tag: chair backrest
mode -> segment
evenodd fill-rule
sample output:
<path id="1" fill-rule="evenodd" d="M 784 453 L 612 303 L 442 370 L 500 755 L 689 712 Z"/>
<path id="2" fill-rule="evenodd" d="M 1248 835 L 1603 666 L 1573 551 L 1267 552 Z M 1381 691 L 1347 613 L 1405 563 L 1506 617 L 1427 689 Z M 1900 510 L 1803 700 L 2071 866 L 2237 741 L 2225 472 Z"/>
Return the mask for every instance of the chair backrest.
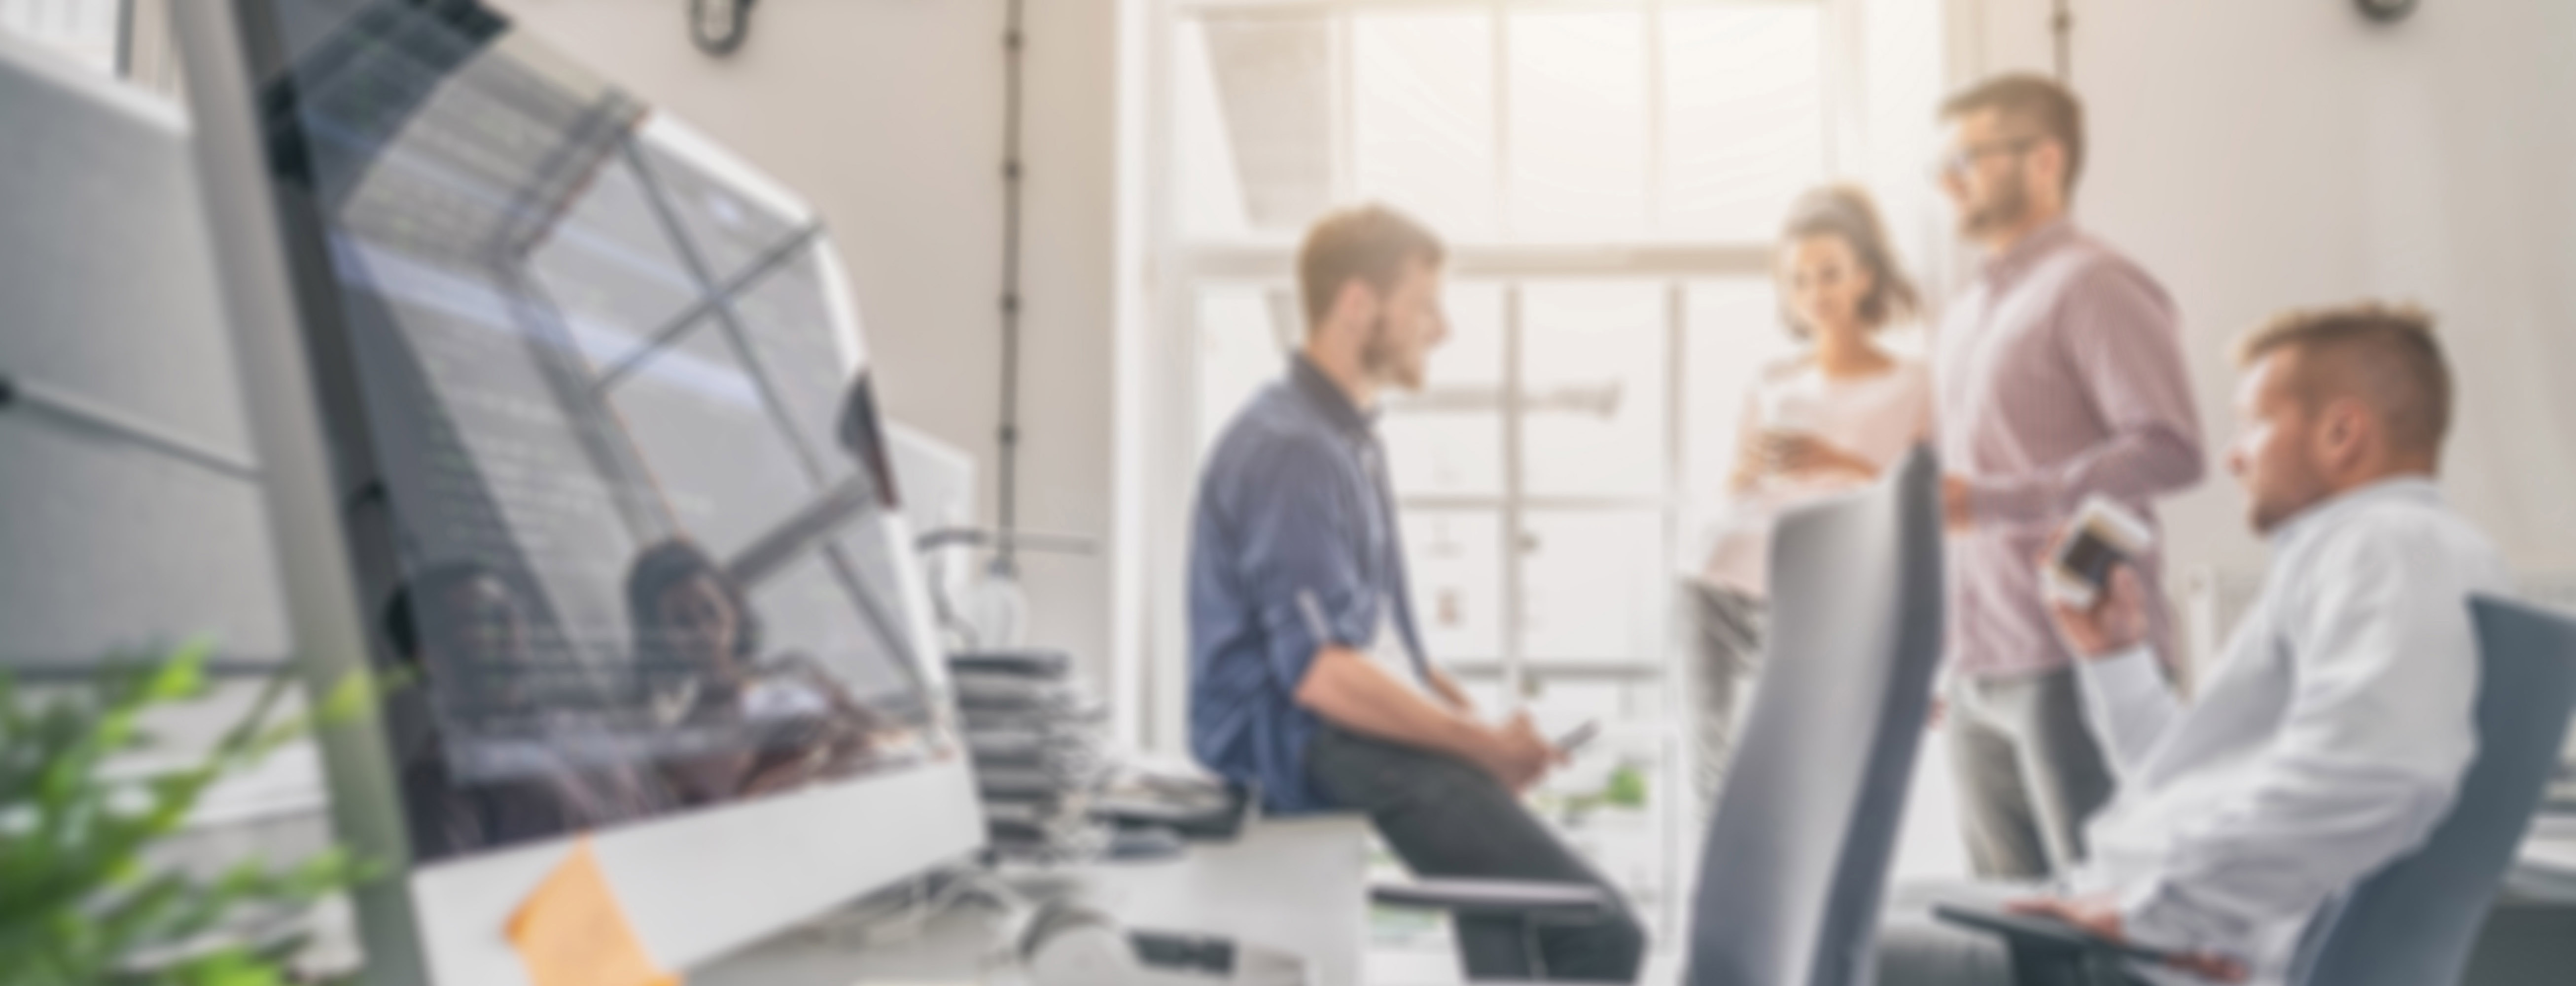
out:
<path id="1" fill-rule="evenodd" d="M 2477 707 L 2478 752 L 2462 781 L 2449 814 L 2420 849 L 2365 880 L 2320 919 L 2305 942 L 2288 981 L 2305 986 L 2434 986 L 2456 982 L 2500 883 L 2521 844 L 2561 750 L 2576 695 L 2576 620 L 2522 604 L 2482 598 L 2471 601 L 2482 665 Z"/>
<path id="2" fill-rule="evenodd" d="M 1871 489 L 1790 513 L 1779 520 L 1773 543 L 1770 630 L 1765 664 L 1707 832 L 1690 926 L 1688 981 L 1692 986 L 1857 986 L 1872 976 L 1872 943 L 1915 756 L 1926 725 L 1931 684 L 1942 646 L 1944 598 L 1938 471 L 1930 450 L 1919 448 Z"/>

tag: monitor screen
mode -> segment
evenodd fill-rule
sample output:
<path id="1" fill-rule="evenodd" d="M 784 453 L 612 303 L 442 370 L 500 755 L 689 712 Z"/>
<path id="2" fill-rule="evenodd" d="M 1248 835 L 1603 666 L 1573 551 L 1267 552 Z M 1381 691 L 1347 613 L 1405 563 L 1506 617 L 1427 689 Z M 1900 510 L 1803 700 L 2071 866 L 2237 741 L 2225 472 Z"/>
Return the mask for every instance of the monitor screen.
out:
<path id="1" fill-rule="evenodd" d="M 876 774 L 957 755 L 904 536 L 850 297 L 814 212 L 709 141 L 561 60 L 475 3 L 283 0 L 266 5 L 290 72 L 262 95 L 270 159 L 311 230 L 329 291 L 305 290 L 306 321 L 360 589 L 381 630 L 379 665 L 397 672 L 385 714 L 416 857 L 431 860 Z"/>

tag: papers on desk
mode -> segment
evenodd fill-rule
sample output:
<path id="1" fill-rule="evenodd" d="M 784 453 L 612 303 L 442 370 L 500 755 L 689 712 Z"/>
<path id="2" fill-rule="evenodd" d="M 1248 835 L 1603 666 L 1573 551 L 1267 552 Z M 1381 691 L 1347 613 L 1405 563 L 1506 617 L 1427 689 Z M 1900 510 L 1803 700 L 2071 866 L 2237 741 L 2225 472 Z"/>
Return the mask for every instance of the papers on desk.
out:
<path id="1" fill-rule="evenodd" d="M 522 957 L 534 986 L 680 986 L 680 978 L 662 969 L 650 958 L 616 898 L 586 836 L 511 916 L 505 932 Z"/>
<path id="2" fill-rule="evenodd" d="M 2576 902 L 2576 814 L 2542 813 L 2535 818 L 2507 880 L 2507 887 L 2516 894 L 2548 901 Z"/>
<path id="3" fill-rule="evenodd" d="M 2522 864 L 2552 869 L 2576 879 L 2576 814 L 2553 814 L 2536 816 L 2522 850 Z"/>

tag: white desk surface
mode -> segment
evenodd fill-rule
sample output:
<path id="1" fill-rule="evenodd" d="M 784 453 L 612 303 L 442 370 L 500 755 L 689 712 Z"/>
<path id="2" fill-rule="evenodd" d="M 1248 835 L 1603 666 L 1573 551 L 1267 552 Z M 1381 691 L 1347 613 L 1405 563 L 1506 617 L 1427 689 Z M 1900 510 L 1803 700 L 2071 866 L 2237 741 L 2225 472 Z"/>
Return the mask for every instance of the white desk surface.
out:
<path id="1" fill-rule="evenodd" d="M 1093 903 L 1133 929 L 1213 933 L 1307 957 L 1321 986 L 1359 986 L 1368 905 L 1365 878 L 1368 826 L 1362 815 L 1335 815 L 1256 821 L 1235 844 L 1194 844 L 1186 857 L 1171 863 L 1090 868 Z"/>
<path id="2" fill-rule="evenodd" d="M 1081 900 L 1135 929 L 1222 935 L 1302 956 L 1310 963 L 1317 986 L 1358 986 L 1366 931 L 1366 821 L 1356 815 L 1256 821 L 1236 843 L 1195 843 L 1183 858 L 1163 863 L 1087 866 L 1078 870 Z M 863 949 L 818 934 L 791 933 L 689 974 L 696 986 L 849 986 L 869 984 L 1006 986 L 1023 982 L 1017 971 L 994 959 L 1005 922 L 990 911 L 967 908 L 940 915 L 912 939 Z"/>

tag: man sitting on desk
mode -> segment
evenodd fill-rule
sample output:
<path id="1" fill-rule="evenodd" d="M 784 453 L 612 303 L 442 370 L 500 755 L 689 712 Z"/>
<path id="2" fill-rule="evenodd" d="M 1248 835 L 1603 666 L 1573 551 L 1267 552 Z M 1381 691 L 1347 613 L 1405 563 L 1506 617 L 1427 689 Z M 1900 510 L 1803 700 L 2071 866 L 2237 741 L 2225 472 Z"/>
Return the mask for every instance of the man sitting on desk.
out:
<path id="1" fill-rule="evenodd" d="M 2110 971 L 2158 983 L 2281 982 L 2298 937 L 2327 901 L 2418 846 L 2444 817 L 2474 750 L 2479 658 L 2466 597 L 2505 590 L 2508 578 L 2492 545 L 2444 506 L 2433 482 L 2451 409 L 2451 381 L 2425 315 L 2410 311 L 2361 306 L 2284 316 L 2250 335 L 2239 353 L 2247 372 L 2237 399 L 2240 430 L 2227 464 L 2249 494 L 2251 523 L 2274 547 L 2273 573 L 2190 705 L 2178 703 L 2146 645 L 2145 587 L 2123 566 L 2090 612 L 2056 607 L 2058 625 L 2078 656 L 2085 715 L 2119 782 L 2113 801 L 2088 824 L 2093 858 L 2076 872 L 2068 895 L 2019 901 L 2015 909 L 2062 918 L 2102 936 L 2181 956 L 2174 966 Z M 2019 969 L 1999 940 L 1899 919 L 1881 941 L 1882 984 L 2087 982 L 2085 972 Z"/>
<path id="2" fill-rule="evenodd" d="M 1432 233 L 1391 209 L 1365 207 L 1328 215 L 1311 230 L 1297 260 L 1307 338 L 1282 379 L 1263 389 L 1231 422 L 1210 453 L 1200 485 L 1190 549 L 1191 739 L 1194 753 L 1207 767 L 1258 790 L 1271 813 L 1363 810 L 1408 867 L 1421 876 L 1498 878 L 1607 885 L 1524 809 L 1517 797 L 1561 758 L 1521 714 L 1499 728 L 1483 723 L 1459 685 L 1423 658 L 1382 449 L 1374 428 L 1378 396 L 1388 387 L 1421 388 L 1427 352 L 1448 334 L 1439 299 L 1444 248 Z M 1528 978 L 1533 950 L 1553 979 L 1633 981 L 1643 950 L 1643 932 L 1624 908 L 1597 924 L 1544 927 L 1530 943 L 1517 920 L 1463 916 L 1456 923 L 1457 946 L 1471 978 Z"/>

